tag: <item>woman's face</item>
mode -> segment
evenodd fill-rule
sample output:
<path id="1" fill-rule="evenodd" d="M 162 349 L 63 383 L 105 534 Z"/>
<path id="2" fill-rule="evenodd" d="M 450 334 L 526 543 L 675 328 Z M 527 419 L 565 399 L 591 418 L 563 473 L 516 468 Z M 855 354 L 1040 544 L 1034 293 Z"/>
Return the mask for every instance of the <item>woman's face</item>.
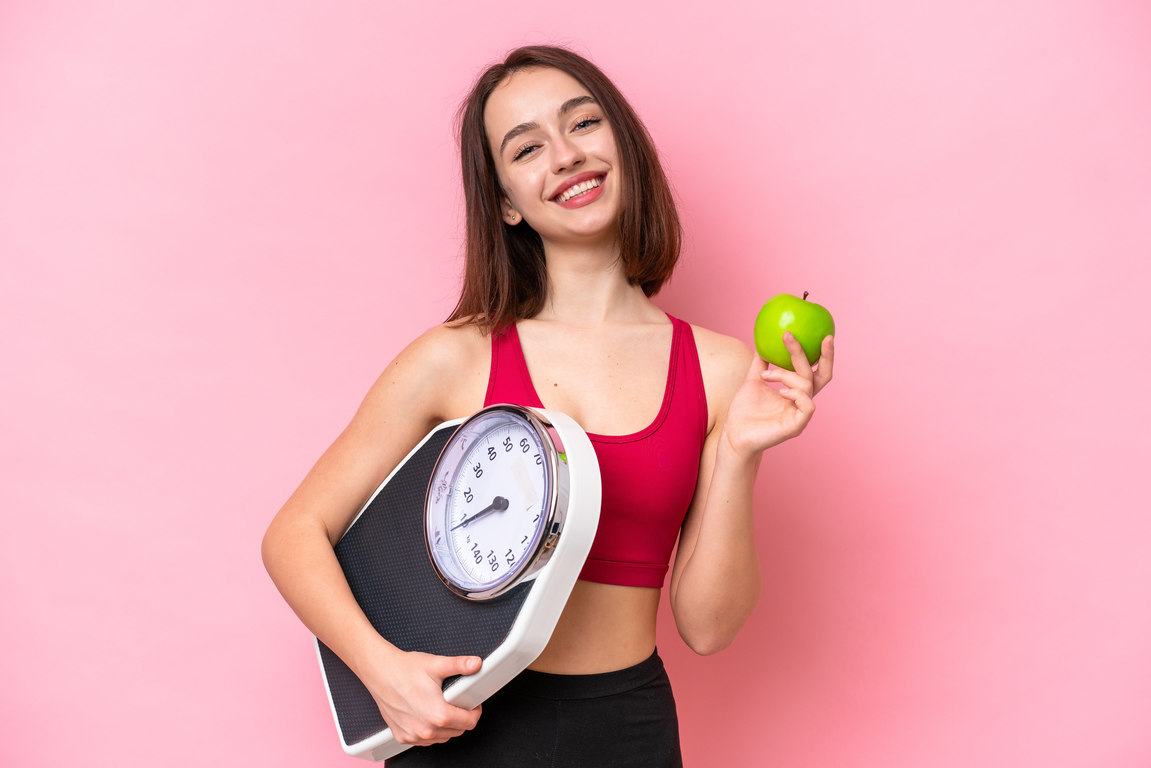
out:
<path id="1" fill-rule="evenodd" d="M 484 114 L 485 128 L 504 196 L 501 214 L 508 223 L 517 223 L 520 216 L 540 235 L 545 244 L 593 244 L 615 240 L 620 208 L 620 171 L 614 135 L 602 109 L 583 85 L 566 73 L 553 68 L 534 68 L 518 71 L 498 85 L 488 99 Z"/>

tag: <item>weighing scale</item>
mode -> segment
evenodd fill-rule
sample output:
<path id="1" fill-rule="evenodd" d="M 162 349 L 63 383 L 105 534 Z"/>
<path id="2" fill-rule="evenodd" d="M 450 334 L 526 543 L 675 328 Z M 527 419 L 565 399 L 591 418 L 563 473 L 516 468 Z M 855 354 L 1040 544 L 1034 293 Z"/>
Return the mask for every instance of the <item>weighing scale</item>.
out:
<path id="1" fill-rule="evenodd" d="M 356 600 L 376 630 L 397 648 L 446 656 L 475 655 L 485 660 L 479 673 L 444 680 L 445 700 L 466 709 L 479 705 L 527 667 L 544 649 L 588 555 L 598 524 L 601 494 L 598 460 L 588 437 L 573 419 L 557 411 L 495 404 L 466 419 L 445 422 L 431 431 L 377 488 L 334 549 Z M 370 693 L 346 665 L 317 638 L 316 647 L 326 689 L 343 748 L 350 755 L 376 761 L 396 755 L 409 747 L 396 742 Z"/>

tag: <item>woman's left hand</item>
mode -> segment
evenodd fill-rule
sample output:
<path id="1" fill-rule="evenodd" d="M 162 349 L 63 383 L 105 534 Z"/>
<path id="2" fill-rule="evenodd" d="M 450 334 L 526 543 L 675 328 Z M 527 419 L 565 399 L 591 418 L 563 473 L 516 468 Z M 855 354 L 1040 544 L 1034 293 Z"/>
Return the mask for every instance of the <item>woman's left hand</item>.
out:
<path id="1" fill-rule="evenodd" d="M 834 355 L 833 336 L 823 338 L 820 357 L 814 369 L 808 362 L 802 347 L 790 332 L 784 332 L 783 341 L 791 356 L 794 372 L 779 368 L 769 368 L 765 361 L 755 354 L 747 376 L 731 401 L 724 427 L 724 438 L 736 453 L 749 458 L 770 447 L 801 434 L 815 411 L 813 397 L 831 381 Z M 769 386 L 768 382 L 778 382 L 784 386 L 780 389 Z"/>

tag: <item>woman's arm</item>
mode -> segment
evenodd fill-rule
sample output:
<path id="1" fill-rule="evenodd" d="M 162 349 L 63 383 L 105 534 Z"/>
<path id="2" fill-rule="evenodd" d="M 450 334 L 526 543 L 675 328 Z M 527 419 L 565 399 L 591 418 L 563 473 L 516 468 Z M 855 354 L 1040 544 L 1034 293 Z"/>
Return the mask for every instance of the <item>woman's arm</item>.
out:
<path id="1" fill-rule="evenodd" d="M 760 592 L 760 574 L 754 536 L 753 488 L 763 450 L 800 434 L 814 413 L 813 395 L 830 381 L 833 361 L 832 337 L 824 339 L 817 371 L 813 371 L 796 340 L 787 333 L 784 339 L 797 371 L 772 368 L 736 340 L 704 335 L 708 351 L 701 355 L 710 408 L 715 417 L 702 452 L 696 492 L 682 528 L 670 585 L 670 599 L 678 630 L 687 644 L 698 653 L 711 654 L 730 644 L 754 608 Z M 773 389 L 768 382 L 782 382 L 784 389 Z"/>
<path id="2" fill-rule="evenodd" d="M 422 335 L 393 361 L 374 384 L 349 425 L 323 455 L 275 517 L 263 538 L 262 551 L 265 566 L 280 592 L 305 625 L 352 669 L 371 692 L 398 742 L 425 744 L 443 741 L 475 726 L 479 713 L 445 703 L 440 685 L 446 676 L 476 672 L 481 660 L 473 657 L 441 657 L 400 651 L 377 634 L 353 597 L 333 548 L 368 497 L 420 439 L 437 424 L 466 412 L 476 396 L 482 403 L 485 367 L 475 337 L 482 338 L 473 328 L 439 328 Z"/>

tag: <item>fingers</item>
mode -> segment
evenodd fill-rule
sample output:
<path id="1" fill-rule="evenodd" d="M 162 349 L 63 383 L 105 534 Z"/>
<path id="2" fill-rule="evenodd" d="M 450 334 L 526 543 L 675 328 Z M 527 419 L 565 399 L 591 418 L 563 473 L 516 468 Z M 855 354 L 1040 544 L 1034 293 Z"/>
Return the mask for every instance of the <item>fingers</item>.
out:
<path id="1" fill-rule="evenodd" d="M 481 658 L 474 656 L 457 656 L 453 657 L 439 656 L 432 656 L 426 671 L 433 677 L 438 677 L 441 681 L 445 678 L 457 675 L 469 675 L 478 672 L 482 664 Z"/>
<path id="2" fill-rule="evenodd" d="M 829 335 L 824 338 L 821 345 L 821 353 L 816 365 L 814 380 L 814 393 L 818 393 L 821 389 L 829 383 L 832 378 L 833 372 L 834 346 L 834 338 Z"/>
<path id="3" fill-rule="evenodd" d="M 455 706 L 444 701 L 429 717 L 429 722 L 434 728 L 434 738 L 438 741 L 444 741 L 449 737 L 453 737 L 475 727 L 480 714 L 480 707 L 470 710 Z M 482 665 L 482 660 L 475 656 L 458 656 L 454 657 L 432 656 L 427 669 L 428 674 L 442 686 L 442 681 L 446 678 L 458 675 L 469 675 L 477 673 Z"/>
<path id="4" fill-rule="evenodd" d="M 790 331 L 783 331 L 783 342 L 790 353 L 794 372 L 778 367 L 767 370 L 760 374 L 762 379 L 766 381 L 777 381 L 783 384 L 787 388 L 780 393 L 785 394 L 788 390 L 798 390 L 808 396 L 814 395 L 816 390 L 814 382 L 815 376 L 800 342 L 794 336 Z"/>
<path id="5" fill-rule="evenodd" d="M 814 413 L 816 408 L 812 395 L 799 388 L 781 389 L 779 393 L 783 398 L 792 401 L 801 415 L 800 430 L 811 417 Z"/>
<path id="6" fill-rule="evenodd" d="M 465 710 L 446 703 L 427 714 L 426 721 L 403 731 L 394 727 L 392 733 L 398 743 L 423 746 L 445 742 L 475 727 L 481 714 L 481 706 L 471 710 Z"/>
<path id="7" fill-rule="evenodd" d="M 795 372 L 806 375 L 810 378 L 811 370 L 811 366 L 808 362 L 807 357 L 800 343 L 790 331 L 784 331 L 782 336 L 784 344 L 790 354 L 791 361 Z"/>
<path id="8" fill-rule="evenodd" d="M 781 383 L 788 389 L 798 389 L 809 395 L 814 395 L 814 387 L 812 379 L 799 373 L 793 372 L 780 368 L 774 368 L 760 374 L 760 378 L 765 381 L 775 381 Z"/>
<path id="9" fill-rule="evenodd" d="M 440 741 L 445 741 L 475 727 L 481 713 L 480 707 L 470 710 L 464 709 L 444 702 L 443 706 L 428 714 L 428 723 L 429 727 L 424 733 L 424 738 Z"/>
<path id="10" fill-rule="evenodd" d="M 393 735 L 398 743 L 423 746 L 444 742 L 474 728 L 481 714 L 481 706 L 468 710 L 459 708 L 445 702 L 441 702 L 426 713 L 422 721 L 409 724 L 407 728 L 402 728 L 397 725 L 392 726 Z"/>
<path id="11" fill-rule="evenodd" d="M 381 705 L 381 713 L 391 728 L 397 742 L 410 745 L 427 745 L 444 742 L 475 727 L 481 713 L 480 707 L 468 710 L 449 703 L 443 698 L 442 683 L 445 678 L 477 673 L 482 665 L 482 660 L 474 656 L 447 657 L 420 653 L 411 653 L 404 656 L 413 662 L 415 675 L 410 686 L 405 686 L 398 698 Z"/>
<path id="12" fill-rule="evenodd" d="M 814 368 L 807 363 L 806 354 L 802 351 L 802 346 L 790 332 L 784 331 L 783 340 L 785 345 L 791 354 L 791 358 L 795 373 L 812 382 L 811 395 L 816 394 L 828 384 L 833 377 L 834 355 L 834 338 L 830 335 L 825 337 L 821 344 L 820 357 Z M 768 380 L 779 380 L 791 387 L 796 387 L 796 383 L 788 383 L 781 378 L 764 376 Z M 775 374 L 785 369 L 775 368 L 769 372 Z"/>

